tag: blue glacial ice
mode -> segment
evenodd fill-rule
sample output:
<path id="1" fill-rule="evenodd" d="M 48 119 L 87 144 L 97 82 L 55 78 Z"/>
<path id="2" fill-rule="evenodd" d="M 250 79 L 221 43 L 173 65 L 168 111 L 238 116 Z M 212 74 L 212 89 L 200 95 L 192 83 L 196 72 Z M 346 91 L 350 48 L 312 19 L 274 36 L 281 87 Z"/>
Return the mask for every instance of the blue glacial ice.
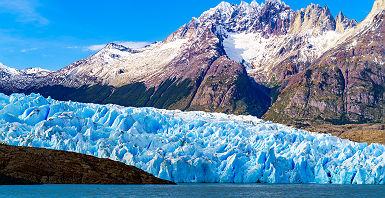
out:
<path id="1" fill-rule="evenodd" d="M 104 158 L 108 158 L 136 166 L 161 178 L 179 182 L 205 182 L 268 183 L 296 183 L 385 184 L 385 145 L 357 143 L 328 135 L 307 132 L 282 125 L 264 121 L 252 116 L 238 116 L 214 113 L 173 111 L 150 108 L 129 108 L 112 105 L 100 105 L 58 101 L 35 94 L 28 95 L 14 94 L 9 96 L 0 93 L 0 141 L 12 145 L 40 147 L 78 152 Z"/>

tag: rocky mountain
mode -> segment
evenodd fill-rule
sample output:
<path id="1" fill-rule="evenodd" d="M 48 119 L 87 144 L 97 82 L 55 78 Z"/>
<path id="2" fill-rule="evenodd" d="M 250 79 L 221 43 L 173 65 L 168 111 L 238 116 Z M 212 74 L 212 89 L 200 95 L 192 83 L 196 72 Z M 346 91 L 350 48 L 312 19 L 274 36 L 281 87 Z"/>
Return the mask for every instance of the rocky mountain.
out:
<path id="1" fill-rule="evenodd" d="M 385 12 L 385 6 L 384 1 L 376 1 L 372 11 L 367 18 L 346 34 L 344 35 L 343 40 L 340 44 L 327 51 L 308 68 L 291 79 L 286 82 L 287 86 L 283 87 L 277 101 L 270 109 L 265 118 L 281 122 L 294 122 L 310 124 L 315 120 L 322 122 L 330 122 L 335 124 L 354 123 L 381 122 L 385 121 L 383 117 L 385 110 L 384 96 L 385 90 L 385 76 L 383 71 L 385 60 L 385 24 L 384 20 Z"/>
<path id="2" fill-rule="evenodd" d="M 136 167 L 127 165 L 123 163 L 106 159 L 97 158 L 92 156 L 64 151 L 39 148 L 23 147 L 12 146 L 0 144 L 0 185 L 14 185 L 37 184 L 175 184 L 166 180 L 160 179 Z"/>
<path id="3" fill-rule="evenodd" d="M 255 1 L 250 3 L 242 2 L 238 5 L 223 2 L 182 26 L 163 41 L 135 50 L 113 43 L 107 44 L 102 50 L 87 58 L 76 62 L 58 71 L 32 71 L 15 70 L 4 66 L 0 66 L 0 91 L 8 94 L 16 92 L 30 93 L 35 92 L 61 100 L 73 100 L 82 102 L 105 103 L 113 103 L 126 106 L 150 106 L 159 108 L 189 110 L 198 110 L 262 116 L 266 119 L 288 123 L 305 123 L 315 120 L 322 122 L 342 123 L 382 121 L 383 76 L 382 69 L 384 62 L 382 14 L 385 7 L 384 0 L 376 0 L 372 11 L 366 19 L 359 23 L 347 17 L 341 12 L 334 18 L 328 7 L 312 4 L 305 8 L 295 11 L 279 0 L 268 0 L 260 4 Z"/>
<path id="4" fill-rule="evenodd" d="M 8 67 L 0 63 L 0 90 L 9 91 L 16 91 L 23 90 L 29 87 L 30 85 L 43 83 L 44 82 L 40 79 L 43 79 L 53 72 L 51 71 L 39 68 L 29 68 L 22 70 L 20 70 Z"/>
<path id="5" fill-rule="evenodd" d="M 214 111 L 241 114 L 250 114 L 262 116 L 270 104 L 270 99 L 266 90 L 249 78 L 246 70 L 243 65 L 228 58 L 222 44 L 223 39 L 218 36 L 212 26 L 218 20 L 222 20 L 222 14 L 217 19 L 216 15 L 228 8 L 233 12 L 233 6 L 227 3 L 222 3 L 217 8 L 221 12 L 206 12 L 198 19 L 194 19 L 189 23 L 178 30 L 164 41 L 155 43 L 141 49 L 134 50 L 115 44 L 109 44 L 99 52 L 83 60 L 78 61 L 58 71 L 52 72 L 35 83 L 29 81 L 29 76 L 22 74 L 4 78 L 3 92 L 7 93 L 18 92 L 30 93 L 35 92 L 58 99 L 100 103 L 113 103 L 128 106 L 152 106 L 160 108 L 192 110 Z M 22 79 L 19 83 L 15 79 Z"/>

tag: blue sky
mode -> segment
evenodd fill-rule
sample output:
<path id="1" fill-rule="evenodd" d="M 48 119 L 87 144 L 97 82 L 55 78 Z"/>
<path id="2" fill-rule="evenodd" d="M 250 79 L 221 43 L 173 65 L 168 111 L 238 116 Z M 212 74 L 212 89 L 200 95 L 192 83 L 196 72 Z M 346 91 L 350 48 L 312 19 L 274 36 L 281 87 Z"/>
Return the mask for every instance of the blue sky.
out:
<path id="1" fill-rule="evenodd" d="M 20 69 L 31 67 L 41 67 L 47 69 L 56 70 L 68 65 L 77 60 L 85 58 L 94 53 L 99 46 L 110 42 L 119 41 L 134 46 L 140 46 L 150 42 L 163 40 L 180 26 L 188 22 L 193 17 L 197 17 L 204 11 L 219 4 L 221 0 L 203 0 L 185 1 L 167 0 L 163 1 L 155 0 L 140 1 L 132 0 L 67 0 L 63 1 L 55 0 L 0 0 L 0 62 L 8 66 Z M 303 1 L 295 0 L 288 0 L 284 2 L 289 5 L 295 10 L 305 7 L 311 3 L 326 5 L 330 8 L 333 14 L 337 15 L 340 10 L 349 17 L 361 21 L 371 10 L 374 0 L 307 0 Z M 227 2 L 240 4 L 240 0 L 230 0 Z M 263 1 L 257 0 L 258 4 Z"/>

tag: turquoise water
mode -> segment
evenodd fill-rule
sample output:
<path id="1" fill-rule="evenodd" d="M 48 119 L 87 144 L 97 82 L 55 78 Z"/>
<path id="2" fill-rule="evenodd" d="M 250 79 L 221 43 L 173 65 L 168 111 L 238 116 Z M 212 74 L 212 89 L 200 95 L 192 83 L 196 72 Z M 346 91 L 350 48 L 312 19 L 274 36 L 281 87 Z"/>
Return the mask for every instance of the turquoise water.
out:
<path id="1" fill-rule="evenodd" d="M 229 197 L 385 197 L 385 185 L 281 185 L 227 184 L 182 184 L 178 185 L 90 185 L 47 185 L 25 186 L 0 186 L 0 197 L 89 197 L 218 197 L 222 198 Z"/>

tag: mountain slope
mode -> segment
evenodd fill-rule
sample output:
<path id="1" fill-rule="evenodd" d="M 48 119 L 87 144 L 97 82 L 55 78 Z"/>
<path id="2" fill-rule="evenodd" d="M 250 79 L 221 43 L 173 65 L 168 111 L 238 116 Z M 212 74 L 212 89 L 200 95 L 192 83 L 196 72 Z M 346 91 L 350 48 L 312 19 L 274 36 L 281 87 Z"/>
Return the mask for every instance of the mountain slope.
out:
<path id="1" fill-rule="evenodd" d="M 147 71 L 148 67 L 140 69 L 131 67 L 131 65 L 139 65 L 140 61 L 126 65 L 119 60 L 116 63 L 118 67 L 109 64 L 100 66 L 96 64 L 110 59 L 111 55 L 111 50 L 104 49 L 95 55 L 58 71 L 59 75 L 54 75 L 46 85 L 39 84 L 23 91 L 25 93 L 37 92 L 56 99 L 100 103 L 111 103 L 129 106 L 151 106 L 159 108 L 190 110 L 202 110 L 262 116 L 270 104 L 270 99 L 266 92 L 251 80 L 248 76 L 242 65 L 228 59 L 220 45 L 220 40 L 208 29 L 197 37 L 193 37 L 182 47 L 177 47 L 180 51 L 178 56 L 170 61 L 166 61 L 167 65 L 159 69 Z M 123 73 L 116 75 L 124 75 L 128 78 L 112 77 L 108 74 L 101 76 L 107 78 L 99 78 L 99 74 L 105 71 L 113 71 L 117 69 Z M 188 39 L 179 38 L 174 41 L 165 41 L 162 48 Z M 92 71 L 96 68 L 102 68 L 95 76 Z M 145 62 L 147 56 L 137 52 Z M 163 56 L 150 55 L 163 60 Z M 213 92 L 208 91 L 208 87 L 212 88 Z M 244 88 L 251 90 L 246 92 Z M 117 53 L 115 48 L 112 52 Z M 127 53 L 119 51 L 123 54 Z M 220 92 L 216 90 L 224 90 Z"/>
<path id="2" fill-rule="evenodd" d="M 335 124 L 377 122 L 384 122 L 385 103 L 384 102 L 385 84 L 384 80 L 385 76 L 383 71 L 385 60 L 385 24 L 384 20 L 385 12 L 385 6 L 382 1 L 376 1 L 372 11 L 366 19 L 360 23 L 357 27 L 346 34 L 343 42 L 325 53 L 310 67 L 305 71 L 296 76 L 288 82 L 288 86 L 284 88 L 276 103 L 271 107 L 269 111 L 265 116 L 266 119 L 283 122 L 293 122 L 306 123 L 310 124 L 314 120 L 330 122 Z"/>
<path id="3" fill-rule="evenodd" d="M 322 33 L 326 31 L 324 27 L 331 29 L 335 28 L 335 22 L 328 9 L 313 5 L 309 8 L 296 13 L 285 4 L 278 1 L 269 1 L 260 5 L 254 1 L 250 4 L 243 2 L 239 5 L 231 5 L 223 1 L 216 7 L 204 12 L 199 18 L 195 18 L 172 34 L 165 41 L 155 43 L 140 49 L 134 50 L 115 44 L 110 44 L 97 53 L 83 60 L 78 61 L 58 71 L 46 73 L 46 75 L 37 77 L 15 72 L 6 77 L 2 77 L 1 91 L 7 93 L 20 92 L 27 93 L 36 92 L 58 99 L 102 103 L 112 103 L 130 106 L 152 106 L 160 108 L 213 111 L 240 114 L 249 114 L 261 116 L 266 112 L 271 103 L 267 89 L 253 81 L 264 83 L 281 71 L 275 72 L 272 68 L 294 50 L 280 50 L 280 57 L 274 56 L 278 49 L 271 51 L 272 45 L 267 43 L 277 40 L 283 44 L 287 44 L 302 39 L 296 39 L 292 32 L 303 32 L 302 24 L 311 23 L 307 21 L 296 23 L 300 26 L 294 30 L 293 25 L 300 15 L 307 16 L 310 11 L 313 18 L 318 12 L 324 13 L 314 23 L 328 19 L 323 26 L 319 28 Z M 246 55 L 239 54 L 238 43 L 251 41 L 251 46 L 258 40 L 263 40 L 266 53 L 258 56 L 260 48 L 245 49 Z M 263 70 L 268 72 L 260 72 L 260 68 L 263 63 Z M 249 58 L 247 54 L 253 54 Z M 247 77 L 252 75 L 254 79 Z"/>
<path id="4" fill-rule="evenodd" d="M 97 53 L 83 60 L 78 61 L 58 71 L 51 73 L 35 83 L 25 80 L 9 82 L 3 88 L 5 93 L 19 92 L 28 93 L 36 92 L 62 100 L 72 100 L 84 102 L 105 103 L 113 103 L 128 106 L 151 106 L 160 108 L 190 110 L 201 110 L 263 116 L 270 104 L 270 99 L 266 90 L 251 80 L 242 65 L 230 60 L 223 49 L 222 40 L 215 32 L 210 22 L 201 22 L 207 20 L 216 14 L 204 13 L 200 20 L 194 19 L 188 24 L 182 27 L 164 41 L 152 44 L 140 49 L 134 50 L 115 44 L 110 44 Z M 23 75 L 13 75 L 15 79 L 30 79 Z M 224 3 L 218 7 L 230 5 Z"/>
<path id="5" fill-rule="evenodd" d="M 356 25 L 355 22 L 341 15 L 335 19 L 328 8 L 312 4 L 306 8 L 295 12 L 283 3 L 279 3 L 273 4 L 269 2 L 265 5 L 262 5 L 261 17 L 266 16 L 271 20 L 284 21 L 284 31 L 276 32 L 268 26 L 264 26 L 262 30 L 246 31 L 237 31 L 227 30 L 224 42 L 225 49 L 230 58 L 243 63 L 247 66 L 249 75 L 253 77 L 257 82 L 261 82 L 265 84 L 274 84 L 274 81 L 280 81 L 305 69 L 309 66 L 326 51 L 337 44 L 341 37 L 350 29 Z M 269 23 L 256 21 L 262 24 Z M 267 34 L 265 29 L 269 30 Z"/>

